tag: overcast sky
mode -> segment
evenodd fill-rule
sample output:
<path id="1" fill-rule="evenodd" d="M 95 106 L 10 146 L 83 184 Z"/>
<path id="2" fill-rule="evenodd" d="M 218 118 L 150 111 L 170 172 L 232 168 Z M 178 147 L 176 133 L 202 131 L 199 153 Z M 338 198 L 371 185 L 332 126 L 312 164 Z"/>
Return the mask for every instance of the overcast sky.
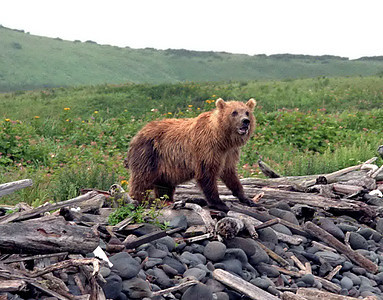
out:
<path id="1" fill-rule="evenodd" d="M 383 0 L 319 0 L 231 0 L 103 0 L 0 0 L 0 24 L 15 29 L 22 29 L 32 34 L 70 40 L 92 40 L 102 44 L 107 44 L 125 47 L 140 48 L 151 47 L 159 49 L 182 49 L 253 54 L 270 54 L 283 53 L 321 55 L 327 54 L 357 58 L 363 56 L 383 55 Z"/>

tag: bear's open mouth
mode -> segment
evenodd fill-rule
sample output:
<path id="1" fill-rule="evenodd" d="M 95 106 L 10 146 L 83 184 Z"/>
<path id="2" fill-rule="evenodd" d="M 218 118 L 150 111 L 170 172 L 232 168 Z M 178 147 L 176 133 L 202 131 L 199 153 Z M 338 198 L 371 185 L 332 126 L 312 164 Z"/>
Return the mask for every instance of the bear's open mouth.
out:
<path id="1" fill-rule="evenodd" d="M 243 126 L 239 128 L 238 127 L 238 132 L 240 135 L 244 135 L 247 134 L 249 129 L 247 125 L 245 125 Z"/>

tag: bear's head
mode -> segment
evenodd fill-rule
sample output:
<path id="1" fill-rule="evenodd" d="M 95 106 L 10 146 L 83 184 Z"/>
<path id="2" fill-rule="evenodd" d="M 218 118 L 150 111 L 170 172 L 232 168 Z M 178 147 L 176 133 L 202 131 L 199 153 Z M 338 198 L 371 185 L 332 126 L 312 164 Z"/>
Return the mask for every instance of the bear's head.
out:
<path id="1" fill-rule="evenodd" d="M 248 100 L 246 104 L 242 102 L 236 101 L 230 101 L 226 102 L 221 98 L 216 101 L 217 112 L 220 120 L 220 124 L 225 132 L 225 134 L 237 143 L 242 144 L 241 141 L 246 142 L 249 138 L 253 131 L 255 126 L 255 118 L 253 114 L 254 107 L 256 106 L 256 101 L 253 99 Z"/>

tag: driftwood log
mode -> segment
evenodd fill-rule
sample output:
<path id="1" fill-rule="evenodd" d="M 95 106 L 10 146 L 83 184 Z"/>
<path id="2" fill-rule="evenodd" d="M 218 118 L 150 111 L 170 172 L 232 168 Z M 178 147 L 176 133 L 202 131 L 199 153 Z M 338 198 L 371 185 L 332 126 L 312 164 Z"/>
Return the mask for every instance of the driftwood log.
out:
<path id="1" fill-rule="evenodd" d="M 25 180 L 21 180 L 13 182 L 8 183 L 0 184 L 0 197 L 4 196 L 5 195 L 10 194 L 17 190 L 25 188 L 33 185 L 33 181 L 30 179 L 23 179 Z"/>
<path id="2" fill-rule="evenodd" d="M 99 237 L 98 232 L 90 228 L 72 225 L 65 221 L 63 217 L 49 216 L 43 218 L 26 221 L 0 225 L 0 248 L 2 252 L 21 253 L 37 253 L 35 254 L 62 252 L 80 253 L 85 254 L 93 251 L 99 244 Z"/>

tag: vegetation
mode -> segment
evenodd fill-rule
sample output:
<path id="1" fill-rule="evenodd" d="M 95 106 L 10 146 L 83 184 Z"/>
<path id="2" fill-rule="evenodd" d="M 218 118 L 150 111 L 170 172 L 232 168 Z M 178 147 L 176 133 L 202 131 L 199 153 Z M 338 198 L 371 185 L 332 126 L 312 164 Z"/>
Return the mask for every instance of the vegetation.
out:
<path id="1" fill-rule="evenodd" d="M 243 149 L 239 169 L 240 176 L 260 176 L 256 162 L 260 155 L 270 165 L 284 175 L 299 175 L 329 172 L 358 163 L 376 155 L 376 147 L 383 143 L 383 110 L 381 106 L 383 99 L 383 78 L 375 77 L 332 78 L 320 77 L 313 79 L 266 81 L 162 84 L 158 85 L 142 84 L 102 85 L 67 88 L 58 88 L 0 94 L 0 183 L 26 178 L 33 178 L 34 186 L 0 199 L 9 203 L 23 201 L 35 205 L 52 200 L 63 200 L 77 195 L 79 188 L 92 187 L 106 190 L 114 183 L 128 180 L 129 175 L 122 165 L 130 140 L 142 126 L 153 119 L 194 117 L 203 111 L 213 109 L 217 97 L 246 101 L 252 96 L 259 102 L 256 109 L 257 127 L 253 137 Z"/>
<path id="2" fill-rule="evenodd" d="M 347 58 L 328 55 L 320 56 L 281 54 L 268 56 L 264 55 L 258 55 L 252 56 L 240 54 L 231 54 L 223 52 L 203 52 L 180 49 L 157 50 L 149 48 L 143 49 L 120 48 L 107 45 L 100 45 L 93 41 L 73 42 L 31 35 L 19 30 L 12 30 L 0 26 L 0 92 L 55 87 L 111 83 L 149 83 L 153 84 L 182 82 L 187 81 L 204 81 L 278 79 L 325 76 L 365 76 L 383 74 L 383 61 L 381 57 L 364 58 L 359 60 L 351 60 Z"/>

